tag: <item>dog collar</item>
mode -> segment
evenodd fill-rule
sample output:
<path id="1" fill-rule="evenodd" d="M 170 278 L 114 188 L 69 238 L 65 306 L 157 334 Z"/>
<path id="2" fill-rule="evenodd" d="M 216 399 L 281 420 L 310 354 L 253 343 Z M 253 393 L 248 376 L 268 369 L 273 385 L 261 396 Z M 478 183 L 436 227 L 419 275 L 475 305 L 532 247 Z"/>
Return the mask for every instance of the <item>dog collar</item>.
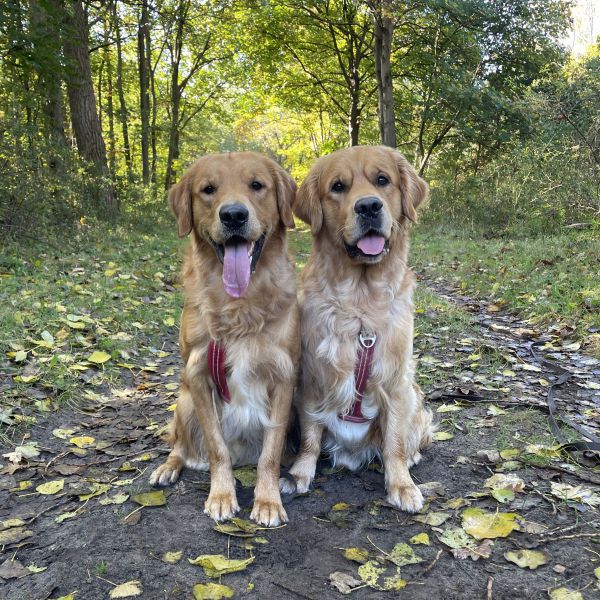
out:
<path id="1" fill-rule="evenodd" d="M 373 355 L 377 338 L 375 334 L 361 331 L 359 335 L 359 341 L 360 347 L 358 355 L 358 359 L 354 369 L 355 388 L 356 392 L 354 401 L 348 413 L 338 415 L 338 418 L 344 421 L 355 423 L 365 423 L 369 421 L 363 414 L 361 405 L 367 383 L 370 376 Z"/>
<path id="2" fill-rule="evenodd" d="M 231 399 L 227 383 L 225 371 L 225 366 L 226 350 L 224 345 L 215 340 L 211 339 L 208 346 L 207 360 L 209 372 L 220 397 L 224 402 L 229 403 Z"/>

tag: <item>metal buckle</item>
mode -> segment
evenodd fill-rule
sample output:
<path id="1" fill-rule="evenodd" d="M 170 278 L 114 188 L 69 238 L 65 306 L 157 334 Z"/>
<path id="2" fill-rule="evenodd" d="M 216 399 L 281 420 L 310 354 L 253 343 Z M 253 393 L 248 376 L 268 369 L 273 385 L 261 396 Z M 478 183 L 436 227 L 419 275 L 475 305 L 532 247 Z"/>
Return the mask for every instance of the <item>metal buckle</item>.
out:
<path id="1" fill-rule="evenodd" d="M 365 348 L 370 348 L 374 346 L 376 342 L 377 338 L 376 334 L 372 333 L 373 334 L 368 334 L 362 331 L 361 331 L 359 335 L 359 341 L 361 345 Z"/>

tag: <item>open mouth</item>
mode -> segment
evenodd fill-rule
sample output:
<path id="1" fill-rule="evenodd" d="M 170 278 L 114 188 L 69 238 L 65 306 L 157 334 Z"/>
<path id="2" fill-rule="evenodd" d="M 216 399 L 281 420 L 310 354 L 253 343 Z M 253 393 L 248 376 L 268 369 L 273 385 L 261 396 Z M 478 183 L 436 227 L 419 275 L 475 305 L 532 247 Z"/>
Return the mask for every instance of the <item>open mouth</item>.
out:
<path id="1" fill-rule="evenodd" d="M 226 293 L 232 297 L 237 298 L 244 297 L 250 281 L 250 276 L 255 270 L 264 245 L 266 234 L 264 234 L 257 240 L 251 242 L 240 236 L 236 235 L 230 237 L 221 244 L 210 239 L 217 256 L 223 265 L 223 282 Z"/>
<path id="2" fill-rule="evenodd" d="M 353 245 L 345 244 L 348 255 L 352 258 L 359 258 L 363 259 L 367 262 L 376 260 L 389 252 L 389 241 L 380 233 L 376 231 L 370 230 Z"/>

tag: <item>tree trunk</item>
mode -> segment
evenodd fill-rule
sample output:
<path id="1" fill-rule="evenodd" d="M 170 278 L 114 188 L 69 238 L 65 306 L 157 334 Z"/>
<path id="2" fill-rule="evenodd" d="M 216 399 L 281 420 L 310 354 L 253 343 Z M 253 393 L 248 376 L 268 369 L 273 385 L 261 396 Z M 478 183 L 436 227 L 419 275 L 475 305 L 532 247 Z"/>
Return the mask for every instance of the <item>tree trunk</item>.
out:
<path id="1" fill-rule="evenodd" d="M 108 154 L 109 168 L 113 181 L 116 173 L 116 145 L 114 125 L 114 111 L 113 88 L 113 66 L 111 56 L 112 49 L 107 44 L 104 48 L 104 63 L 106 67 L 106 92 L 107 98 L 106 107 L 106 111 L 108 119 Z M 105 25 L 105 37 L 107 42 L 110 34 L 107 22 Z"/>
<path id="2" fill-rule="evenodd" d="M 132 168 L 132 163 L 128 127 L 128 114 L 123 87 L 123 67 L 122 48 L 120 27 L 116 0 L 113 0 L 112 5 L 113 26 L 115 32 L 117 52 L 116 79 L 116 84 L 120 108 L 117 115 L 121 123 L 125 161 L 128 181 L 132 181 L 133 177 Z"/>
<path id="3" fill-rule="evenodd" d="M 155 68 L 152 67 L 152 50 L 149 30 L 151 29 L 146 27 L 146 44 L 147 48 L 150 83 L 152 114 L 150 129 L 150 141 L 152 153 L 151 170 L 150 179 L 152 184 L 156 184 L 157 180 L 157 165 L 158 161 L 157 144 L 157 111 L 158 107 L 155 80 Z"/>
<path id="4" fill-rule="evenodd" d="M 149 27 L 148 18 L 148 5 L 147 0 L 142 0 L 141 7 L 141 13 L 138 28 L 138 55 L 140 98 L 141 136 L 142 168 L 143 181 L 144 185 L 148 185 L 150 181 L 149 148 L 149 126 L 150 104 L 149 85 L 148 52 L 146 47 L 147 35 L 146 31 Z"/>
<path id="5" fill-rule="evenodd" d="M 349 125 L 348 127 L 349 131 L 350 145 L 355 146 L 359 144 L 360 115 L 359 106 L 359 99 L 358 94 L 353 94 L 351 103 L 349 119 Z"/>
<path id="6" fill-rule="evenodd" d="M 394 20 L 380 12 L 374 16 L 374 33 L 375 39 L 374 50 L 375 66 L 377 78 L 379 105 L 379 123 L 380 135 L 382 144 L 396 148 L 396 137 L 393 92 L 393 82 L 391 70 L 391 51 L 394 26 Z"/>
<path id="7" fill-rule="evenodd" d="M 97 112 L 88 54 L 88 26 L 87 17 L 81 0 L 71 0 L 70 11 L 65 11 L 65 20 L 68 29 L 64 38 L 64 54 L 69 64 L 71 71 L 67 80 L 67 85 L 71 118 L 79 152 L 82 158 L 94 165 L 96 174 L 106 179 L 100 185 L 97 207 L 111 215 L 118 211 L 117 197 L 109 175 L 106 157 L 106 149 Z"/>
<path id="8" fill-rule="evenodd" d="M 168 153 L 165 178 L 165 189 L 168 190 L 175 181 L 176 174 L 173 165 L 174 161 L 178 159 L 179 155 L 179 132 L 178 128 L 179 122 L 180 96 L 180 90 L 178 82 L 179 77 L 178 72 L 179 64 L 173 65 L 171 79 L 171 120 L 169 132 L 169 136 Z"/>
<path id="9" fill-rule="evenodd" d="M 65 130 L 65 111 L 62 86 L 61 69 L 61 18 L 62 12 L 59 0 L 52 0 L 42 5 L 36 0 L 32 0 L 30 4 L 31 10 L 32 35 L 35 46 L 43 37 L 46 62 L 38 65 L 38 77 L 37 82 L 38 94 L 42 101 L 42 107 L 46 137 L 51 143 L 51 147 L 56 147 L 63 149 L 68 146 Z M 50 158 L 50 164 L 52 168 L 58 169 L 60 160 L 58 156 Z"/>

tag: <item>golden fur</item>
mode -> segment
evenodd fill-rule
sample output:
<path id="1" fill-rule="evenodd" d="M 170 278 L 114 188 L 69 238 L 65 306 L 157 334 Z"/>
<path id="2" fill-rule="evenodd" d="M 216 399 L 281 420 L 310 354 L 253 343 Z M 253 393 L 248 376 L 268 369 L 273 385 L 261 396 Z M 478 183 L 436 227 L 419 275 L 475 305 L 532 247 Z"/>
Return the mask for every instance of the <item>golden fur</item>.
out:
<path id="1" fill-rule="evenodd" d="M 151 483 L 164 486 L 176 481 L 184 465 L 202 470 L 211 469 L 211 487 L 204 512 L 216 520 L 230 519 L 238 510 L 232 466 L 258 462 L 254 506 L 250 517 L 270 527 L 287 520 L 278 489 L 280 462 L 290 411 L 299 355 L 299 320 L 293 267 L 287 252 L 286 226 L 293 226 L 291 207 L 296 187 L 290 176 L 273 161 L 253 153 L 230 153 L 203 157 L 196 162 L 170 191 L 169 200 L 177 219 L 181 237 L 191 233 L 191 244 L 186 256 L 182 274 L 185 294 L 180 333 L 180 348 L 185 365 L 178 402 L 171 428 L 171 452 L 165 463 L 152 473 Z M 224 291 L 223 268 L 211 240 L 218 243 L 223 240 L 223 225 L 219 216 L 220 209 L 233 203 L 241 204 L 249 210 L 247 233 L 252 243 L 264 233 L 264 246 L 244 297 L 233 298 Z M 227 374 L 231 403 L 224 403 L 216 392 L 207 365 L 207 348 L 211 338 L 225 345 Z M 263 187 L 259 190 L 252 189 L 257 180 Z"/>
<path id="2" fill-rule="evenodd" d="M 423 405 L 422 393 L 414 381 L 413 350 L 413 302 L 414 275 L 407 266 L 409 224 L 416 219 L 416 209 L 426 199 L 428 188 L 401 154 L 386 147 L 359 146 L 335 152 L 317 161 L 300 187 L 293 208 L 296 215 L 310 225 L 313 236 L 313 251 L 303 272 L 303 294 L 301 298 L 301 374 L 296 403 L 300 417 L 302 440 L 300 452 L 291 471 L 297 492 L 305 492 L 312 481 L 324 434 L 324 446 L 335 463 L 355 470 L 378 456 L 383 459 L 388 502 L 407 511 L 418 511 L 423 505 L 422 494 L 410 477 L 409 467 L 420 459 L 420 449 L 430 444 L 432 435 L 431 414 Z M 351 257 L 346 247 L 356 243 L 361 233 L 361 221 L 354 205 L 363 198 L 381 200 L 380 230 L 390 247 L 378 256 Z M 362 402 L 362 413 L 371 421 L 365 424 L 342 421 L 338 415 L 350 412 L 355 396 L 354 373 L 361 331 L 374 332 L 377 336 L 370 377 Z M 288 480 L 281 479 L 282 491 L 288 492 L 294 489 Z"/>

